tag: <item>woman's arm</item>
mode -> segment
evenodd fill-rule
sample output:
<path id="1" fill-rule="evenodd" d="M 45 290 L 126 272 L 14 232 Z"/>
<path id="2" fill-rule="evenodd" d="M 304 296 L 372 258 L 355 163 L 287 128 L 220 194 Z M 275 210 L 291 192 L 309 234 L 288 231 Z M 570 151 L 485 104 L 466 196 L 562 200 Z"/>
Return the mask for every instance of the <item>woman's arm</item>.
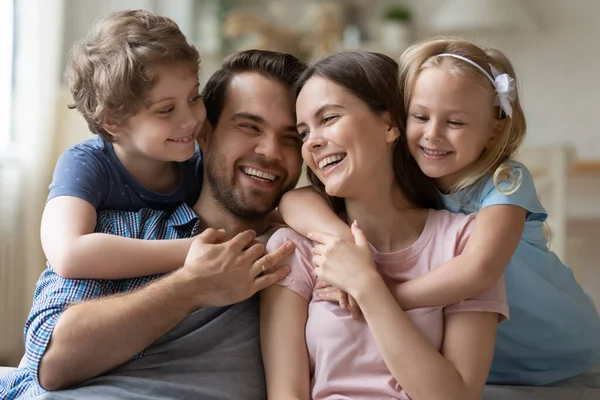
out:
<path id="1" fill-rule="evenodd" d="M 261 291 L 260 327 L 261 345 L 267 384 L 268 399 L 295 400 L 310 400 L 310 374 L 308 353 L 306 346 L 305 331 L 308 314 L 308 304 L 306 300 L 288 288 L 278 285 L 274 285 Z"/>
<path id="2" fill-rule="evenodd" d="M 58 196 L 48 201 L 44 210 L 41 227 L 41 238 L 44 251 L 55 272 L 63 278 L 74 279 L 119 279 L 137 277 L 169 272 L 183 265 L 193 239 L 161 240 L 152 240 L 132 239 L 104 233 L 93 233 L 97 222 L 97 213 L 92 204 L 80 198 L 71 196 Z"/>
<path id="3" fill-rule="evenodd" d="M 490 312 L 474 312 L 454 313 L 447 315 L 442 353 L 432 346 L 418 330 L 398 305 L 379 275 L 366 279 L 362 289 L 351 292 L 359 304 L 376 343 L 389 370 L 406 392 L 415 400 L 471 400 L 480 399 L 492 359 L 498 322 L 498 314 Z"/>
<path id="4" fill-rule="evenodd" d="M 316 231 L 322 232 L 348 240 L 353 240 L 349 227 L 336 215 L 323 197 L 309 187 L 305 187 L 292 190 L 283 195 L 278 208 L 281 215 L 286 224 L 304 236 L 311 232 Z M 302 213 L 297 211 L 302 209 Z"/>
<path id="5" fill-rule="evenodd" d="M 518 206 L 510 205 L 496 205 L 485 208 L 478 213 L 475 220 L 475 226 L 462 253 L 427 274 L 398 286 L 396 298 L 404 310 L 422 307 L 435 307 L 456 303 L 490 289 L 499 280 L 516 249 L 521 239 L 526 219 L 526 210 Z"/>

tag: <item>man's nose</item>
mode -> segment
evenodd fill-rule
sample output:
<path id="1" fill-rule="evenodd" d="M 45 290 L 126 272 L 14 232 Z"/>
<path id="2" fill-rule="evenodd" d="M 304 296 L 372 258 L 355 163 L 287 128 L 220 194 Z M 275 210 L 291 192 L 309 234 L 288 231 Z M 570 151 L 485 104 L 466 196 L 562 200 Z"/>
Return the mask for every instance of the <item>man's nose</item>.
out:
<path id="1" fill-rule="evenodd" d="M 263 155 L 266 159 L 271 160 L 275 160 L 279 161 L 283 159 L 281 145 L 279 138 L 274 135 L 263 135 L 260 140 L 259 144 L 256 148 L 256 153 Z"/>

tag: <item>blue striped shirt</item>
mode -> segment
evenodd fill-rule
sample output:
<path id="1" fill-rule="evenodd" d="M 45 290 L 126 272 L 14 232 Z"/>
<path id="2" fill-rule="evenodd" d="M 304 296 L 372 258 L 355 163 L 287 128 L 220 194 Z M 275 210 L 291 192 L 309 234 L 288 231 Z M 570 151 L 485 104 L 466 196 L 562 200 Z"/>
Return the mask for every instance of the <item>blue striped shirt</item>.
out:
<path id="1" fill-rule="evenodd" d="M 27 366 L 0 378 L 0 399 L 7 400 L 32 398 L 46 391 L 39 385 L 38 372 L 40 361 L 47 347 L 56 322 L 67 306 L 86 300 L 131 291 L 143 286 L 161 276 L 157 275 L 138 278 L 117 280 L 100 280 L 64 279 L 57 275 L 49 264 L 38 280 L 34 295 L 32 308 L 25 325 L 25 338 Z M 188 238 L 198 234 L 198 217 L 189 206 L 183 204 L 172 212 L 143 209 L 138 212 L 108 211 L 99 211 L 96 232 L 112 234 L 130 238 L 152 240 Z M 142 358 L 144 351 L 135 357 Z"/>

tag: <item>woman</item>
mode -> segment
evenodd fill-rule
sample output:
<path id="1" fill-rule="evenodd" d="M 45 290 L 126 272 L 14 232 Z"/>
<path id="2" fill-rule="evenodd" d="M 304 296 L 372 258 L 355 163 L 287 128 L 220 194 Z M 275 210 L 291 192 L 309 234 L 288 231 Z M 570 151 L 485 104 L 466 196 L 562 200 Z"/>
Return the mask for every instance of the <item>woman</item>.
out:
<path id="1" fill-rule="evenodd" d="M 328 399 L 353 398 L 388 398 L 421 400 L 480 398 L 492 358 L 498 322 L 508 317 L 503 281 L 499 282 L 489 291 L 460 303 L 439 307 L 402 311 L 394 297 L 395 288 L 401 283 L 422 275 L 460 253 L 469 237 L 474 217 L 435 210 L 439 205 L 439 197 L 432 181 L 426 179 L 409 154 L 404 133 L 405 112 L 399 87 L 397 62 L 379 53 L 347 53 L 334 54 L 305 71 L 298 84 L 297 99 L 298 130 L 304 142 L 302 151 L 313 186 L 327 197 L 336 213 L 352 225 L 354 243 L 320 233 L 306 239 L 289 229 L 282 229 L 273 235 L 266 247 L 271 250 L 290 238 L 297 244 L 296 252 L 284 263 L 291 266 L 291 274 L 261 294 L 261 338 L 269 398 Z M 311 295 L 318 280 L 322 280 L 346 292 L 356 300 L 365 318 L 357 321 L 337 304 L 319 301 Z"/>

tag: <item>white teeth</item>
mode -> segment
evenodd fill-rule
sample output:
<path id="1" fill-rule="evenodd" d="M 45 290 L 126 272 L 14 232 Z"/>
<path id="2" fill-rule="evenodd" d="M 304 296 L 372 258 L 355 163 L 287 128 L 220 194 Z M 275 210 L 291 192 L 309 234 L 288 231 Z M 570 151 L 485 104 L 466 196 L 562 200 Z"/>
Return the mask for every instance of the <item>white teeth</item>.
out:
<path id="1" fill-rule="evenodd" d="M 342 154 L 338 154 L 336 155 L 328 156 L 319 162 L 318 167 L 320 169 L 322 169 L 332 163 L 342 160 L 342 159 L 346 156 Z"/>
<path id="2" fill-rule="evenodd" d="M 422 148 L 424 153 L 428 154 L 426 155 L 436 156 L 440 156 L 445 155 L 451 153 L 447 151 L 439 151 Z"/>
<path id="3" fill-rule="evenodd" d="M 193 135 L 191 135 L 189 136 L 184 138 L 170 139 L 171 141 L 180 142 L 185 142 L 191 140 L 193 137 Z"/>
<path id="4" fill-rule="evenodd" d="M 243 167 L 242 169 L 245 174 L 263 179 L 268 180 L 272 182 L 276 179 L 276 175 L 258 170 L 254 168 L 247 167 Z"/>

